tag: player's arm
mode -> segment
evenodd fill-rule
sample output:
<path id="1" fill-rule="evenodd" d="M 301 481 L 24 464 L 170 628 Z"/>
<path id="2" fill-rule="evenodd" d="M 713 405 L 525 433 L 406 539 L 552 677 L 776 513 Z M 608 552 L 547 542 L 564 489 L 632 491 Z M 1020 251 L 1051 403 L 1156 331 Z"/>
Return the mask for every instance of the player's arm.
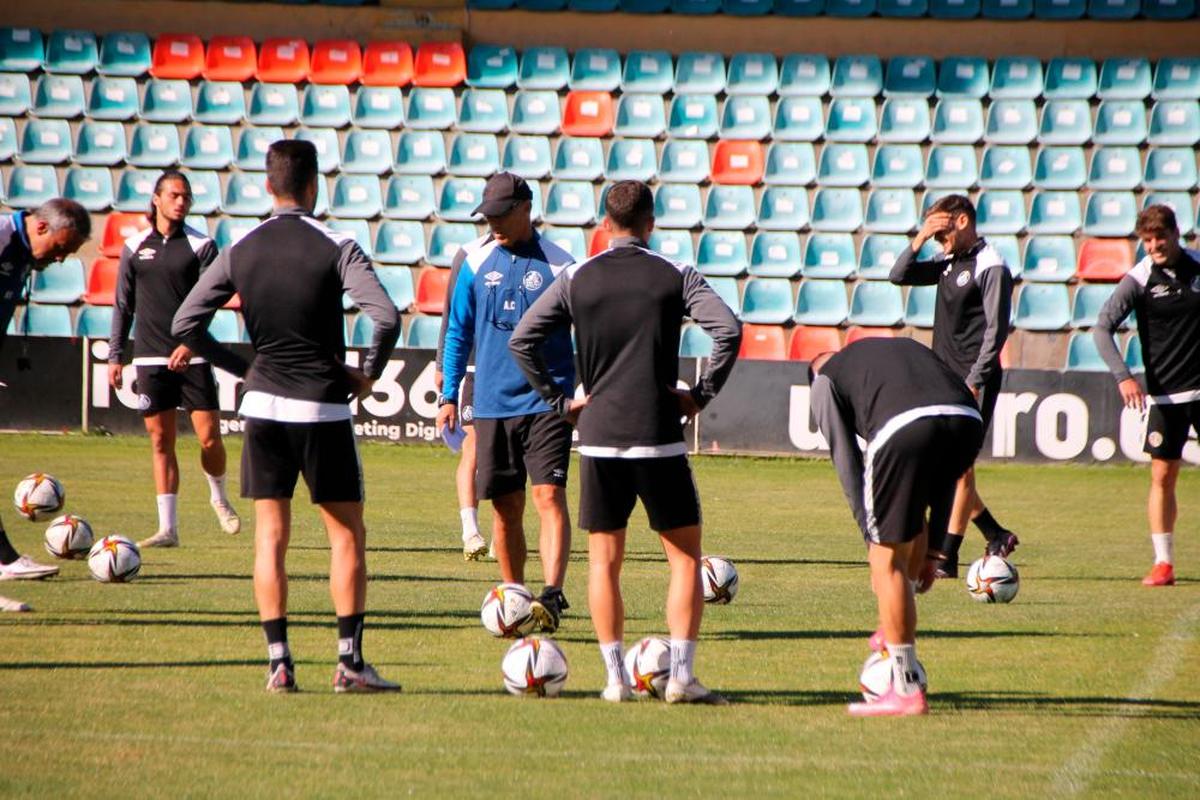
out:
<path id="1" fill-rule="evenodd" d="M 713 340 L 713 349 L 705 369 L 691 392 L 698 407 L 702 409 L 716 396 L 726 381 L 737 359 L 742 335 L 741 324 L 728 306 L 695 269 L 688 267 L 683 272 L 683 296 L 685 308 L 688 314 Z"/>
<path id="2" fill-rule="evenodd" d="M 832 381 L 827 376 L 816 375 L 810 388 L 810 405 L 819 429 L 829 445 L 831 458 L 840 482 L 855 519 L 863 533 L 867 533 L 866 514 L 864 498 L 864 466 L 861 452 L 853 426 L 853 411 L 841 402 Z"/>
<path id="3" fill-rule="evenodd" d="M 208 326 L 214 314 L 232 297 L 236 290 L 231 277 L 230 256 L 231 251 L 227 250 L 218 257 L 200 277 L 176 312 L 172 325 L 172 334 L 177 340 L 208 360 L 212 365 L 240 377 L 246 374 L 250 363 L 246 359 L 218 343 L 208 332 Z"/>
<path id="4" fill-rule="evenodd" d="M 356 242 L 350 240 L 342 245 L 337 268 L 344 289 L 354 302 L 373 321 L 373 333 L 372 340 L 361 367 L 362 371 L 372 380 L 378 379 L 382 373 L 400 335 L 401 325 L 397 309 L 381 283 L 370 261 Z"/>
<path id="5" fill-rule="evenodd" d="M 974 390 L 982 389 L 999 368 L 1001 351 L 1009 333 L 1013 284 L 1011 273 L 1002 264 L 986 268 L 979 279 L 983 300 L 985 323 L 979 354 L 966 379 L 966 384 Z"/>
<path id="6" fill-rule="evenodd" d="M 112 322 L 109 340 L 109 383 L 119 389 L 122 384 L 122 362 L 135 311 L 136 285 L 136 277 L 132 264 L 132 252 L 128 246 L 123 246 L 120 257 L 113 307 Z"/>
<path id="7" fill-rule="evenodd" d="M 1098 352 L 1117 381 L 1119 391 L 1126 406 L 1140 410 L 1145 406 L 1144 394 L 1138 381 L 1134 378 L 1116 346 L 1115 335 L 1118 328 L 1134 308 L 1136 301 L 1144 288 L 1130 275 L 1125 275 L 1118 284 L 1115 290 L 1102 307 L 1092 334 Z"/>
<path id="8" fill-rule="evenodd" d="M 509 347 L 515 361 L 530 385 L 561 416 L 566 417 L 571 409 L 570 399 L 554 379 L 542 353 L 542 348 L 548 336 L 557 329 L 571 324 L 570 291 L 570 272 L 565 270 L 533 304 L 522 318 L 510 338 Z"/>

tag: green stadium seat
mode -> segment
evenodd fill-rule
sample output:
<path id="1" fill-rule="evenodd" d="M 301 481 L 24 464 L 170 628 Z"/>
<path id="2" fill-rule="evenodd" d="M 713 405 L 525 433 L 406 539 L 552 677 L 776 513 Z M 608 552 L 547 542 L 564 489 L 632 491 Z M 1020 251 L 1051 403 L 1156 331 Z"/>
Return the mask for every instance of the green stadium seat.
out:
<path id="1" fill-rule="evenodd" d="M 1068 290 L 1066 284 L 1031 283 L 1020 286 L 1015 303 L 1014 326 L 1020 329 L 1039 331 L 1055 331 L 1065 329 L 1070 323 L 1070 308 Z"/>
<path id="2" fill-rule="evenodd" d="M 453 222 L 469 222 L 474 220 L 474 210 L 482 200 L 484 180 L 479 178 L 447 178 L 442 185 L 439 197 L 437 214 L 440 219 Z"/>
<path id="3" fill-rule="evenodd" d="M 1200 103 L 1194 100 L 1158 100 L 1151 109 L 1149 128 L 1147 139 L 1152 146 L 1193 146 L 1200 142 Z"/>
<path id="4" fill-rule="evenodd" d="M 815 142 L 824 135 L 825 127 L 824 115 L 820 98 L 805 96 L 789 96 L 781 98 L 777 104 L 774 120 L 774 140 L 779 141 L 788 141 Z"/>
<path id="5" fill-rule="evenodd" d="M 511 130 L 515 133 L 524 134 L 550 135 L 558 132 L 561 122 L 561 113 L 557 94 L 552 91 L 523 91 L 516 92 L 512 110 Z"/>
<path id="6" fill-rule="evenodd" d="M 1181 147 L 1151 147 L 1147 153 L 1144 174 L 1144 184 L 1149 189 L 1164 191 L 1189 191 L 1196 188 L 1200 179 L 1198 179 L 1196 155 L 1191 148 Z M 1115 188 L 1133 188 L 1131 187 L 1111 187 Z"/>
<path id="7" fill-rule="evenodd" d="M 779 82 L 779 69 L 774 55 L 767 53 L 756 53 L 738 52 L 730 58 L 727 75 L 726 95 L 769 95 L 776 92 Z"/>
<path id="8" fill-rule="evenodd" d="M 195 122 L 209 124 L 233 125 L 241 122 L 246 116 L 246 107 L 244 94 L 241 85 L 235 82 L 219 81 L 201 81 L 198 86 L 193 117 Z"/>
<path id="9" fill-rule="evenodd" d="M 72 119 L 83 115 L 85 104 L 84 89 L 81 77 L 77 75 L 55 75 L 45 74 L 38 80 L 34 94 L 32 110 L 34 115 L 43 118 Z"/>
<path id="10" fill-rule="evenodd" d="M 977 200 L 977 230 L 982 234 L 1016 234 L 1025 228 L 1025 209 L 1021 193 L 1007 190 L 986 190 L 981 192 Z"/>
<path id="11" fill-rule="evenodd" d="M 853 287 L 850 303 L 850 310 L 847 320 L 847 324 L 872 327 L 892 327 L 900 324 L 904 316 L 904 304 L 900 287 L 884 281 L 861 281 Z"/>
<path id="12" fill-rule="evenodd" d="M 606 179 L 610 181 L 630 180 L 649 181 L 657 176 L 657 156 L 654 142 L 649 139 L 620 139 L 612 141 L 604 174 Z"/>
<path id="13" fill-rule="evenodd" d="M 439 175 L 447 169 L 447 159 L 444 140 L 440 132 L 426 131 L 406 131 L 401 132 L 398 140 L 396 160 L 394 168 L 397 173 L 420 175 Z"/>
<path id="14" fill-rule="evenodd" d="M 709 139 L 716 136 L 718 127 L 717 104 L 715 95 L 677 94 L 672 101 L 668 117 L 668 138 L 682 138 Z M 743 115 L 748 123 L 753 123 L 762 106 L 767 104 L 766 98 L 757 98 L 761 101 L 758 108 L 749 105 Z M 737 105 L 732 109 L 735 122 Z M 728 101 L 726 108 L 730 111 Z M 706 155 L 706 170 L 708 160 Z"/>
<path id="15" fill-rule="evenodd" d="M 814 194 L 811 226 L 815 231 L 830 232 L 854 232 L 862 226 L 863 218 L 862 204 L 858 189 L 852 188 L 820 187 Z"/>
<path id="16" fill-rule="evenodd" d="M 192 98 L 188 82 L 184 80 L 152 78 L 146 83 L 141 105 L 140 118 L 148 122 L 171 123 L 177 124 L 188 121 L 192 115 Z"/>
<path id="17" fill-rule="evenodd" d="M 296 87 L 291 84 L 261 83 L 253 83 L 251 89 L 250 101 L 247 119 L 251 124 L 263 126 L 281 126 L 295 124 L 299 115 L 299 103 Z"/>
<path id="18" fill-rule="evenodd" d="M 621 87 L 623 92 L 651 93 L 661 96 L 673 90 L 674 82 L 674 71 L 671 54 L 664 50 L 633 50 L 626 57 L 622 74 Z"/>
<path id="19" fill-rule="evenodd" d="M 702 209 L 699 188 L 694 185 L 668 183 L 659 185 L 655 193 L 655 221 L 657 226 L 668 228 L 679 228 L 690 229 L 701 225 Z M 707 162 L 705 168 L 707 172 Z"/>
<path id="20" fill-rule="evenodd" d="M 317 150 L 318 164 L 318 170 L 323 174 L 328 174 L 339 169 L 341 162 L 340 144 L 337 131 L 331 128 L 314 128 L 300 127 L 293 133 L 292 138 L 303 141 L 310 141 Z M 388 148 L 390 161 L 390 139 Z"/>
<path id="21" fill-rule="evenodd" d="M 220 181 L 217 172 L 210 170 L 190 170 L 187 174 L 192 189 L 193 201 L 191 213 L 195 215 L 204 215 L 220 213 L 222 209 L 222 195 Z"/>
<path id="22" fill-rule="evenodd" d="M 790 281 L 779 278 L 749 278 L 745 283 L 742 301 L 741 318 L 746 322 L 754 324 L 782 324 L 793 318 L 794 308 Z"/>
<path id="23" fill-rule="evenodd" d="M 405 347 L 412 349 L 436 350 L 440 339 L 441 325 L 441 318 L 436 316 L 418 316 L 411 319 L 405 339 Z"/>
<path id="24" fill-rule="evenodd" d="M 1144 142 L 1148 133 L 1146 111 L 1142 100 L 1102 100 L 1098 108 L 1094 125 L 1093 142 L 1099 145 L 1138 145 Z"/>
<path id="25" fill-rule="evenodd" d="M 883 104 L 881 111 L 878 137 L 881 142 L 910 143 L 922 143 L 929 138 L 931 131 L 931 119 L 927 102 L 923 99 L 911 98 L 888 98 Z"/>
<path id="26" fill-rule="evenodd" d="M 792 318 L 799 325 L 834 326 L 842 324 L 849 314 L 849 306 L 844 282 L 838 280 L 806 279 L 800 283 Z"/>
<path id="27" fill-rule="evenodd" d="M 152 58 L 149 38 L 142 32 L 111 32 L 104 35 L 100 46 L 97 70 L 101 75 L 133 77 L 140 77 L 149 70 Z"/>
<path id="28" fill-rule="evenodd" d="M 858 97 L 873 98 L 881 94 L 883 89 L 883 70 L 879 57 L 872 55 L 846 55 L 838 57 L 833 67 L 829 92 L 835 97 Z"/>
<path id="29" fill-rule="evenodd" d="M 913 231 L 918 227 L 914 194 L 910 189 L 873 188 L 868 198 L 863 230 L 880 233 L 905 233 Z"/>
<path id="30" fill-rule="evenodd" d="M 1040 19 L 1061 20 L 1068 20 L 1081 19 L 1085 14 L 1087 0 L 1034 0 L 1034 16 Z"/>
<path id="31" fill-rule="evenodd" d="M 817 183 L 822 186 L 845 187 L 858 187 L 870 182 L 871 172 L 867 147 L 861 144 L 840 144 L 834 143 L 825 145 L 822 150 L 817 169 Z"/>
<path id="32" fill-rule="evenodd" d="M 1099 100 L 1143 100 L 1149 96 L 1152 88 L 1152 73 L 1150 62 L 1144 58 L 1108 58 L 1103 61 L 1100 70 L 1096 93 Z M 1137 0 L 1130 3 L 1136 10 Z"/>
<path id="33" fill-rule="evenodd" d="M 666 120 L 663 101 L 661 95 L 653 94 L 628 93 L 621 96 L 618 102 L 613 134 L 620 137 L 659 138 L 665 132 Z"/>
<path id="34" fill-rule="evenodd" d="M 768 147 L 764 172 L 763 182 L 769 185 L 807 186 L 816 181 L 816 160 L 813 146 L 808 143 L 777 142 Z"/>
<path id="35" fill-rule="evenodd" d="M 266 154 L 269 147 L 272 143 L 285 138 L 281 127 L 251 127 L 242 129 L 235 152 L 235 163 L 241 170 L 266 170 Z"/>
<path id="36" fill-rule="evenodd" d="M 21 160 L 30 164 L 60 164 L 68 162 L 72 155 L 72 145 L 70 127 L 66 120 L 56 119 L 29 119 L 26 123 L 21 139 L 19 154 Z"/>
<path id="37" fill-rule="evenodd" d="M 1053 146 L 1041 148 L 1037 155 L 1034 170 L 1034 187 L 1038 189 L 1061 190 L 1073 190 L 1081 188 L 1087 178 L 1087 169 L 1083 149 L 1079 147 L 1065 147 Z"/>
<path id="38" fill-rule="evenodd" d="M 1082 145 L 1091 138 L 1092 126 L 1090 111 L 1087 100 L 1049 100 L 1043 108 L 1038 140 L 1042 144 L 1073 145 Z"/>
<path id="39" fill-rule="evenodd" d="M 863 238 L 860 256 L 858 260 L 857 273 L 859 277 L 873 280 L 887 279 L 893 265 L 904 249 L 909 247 L 909 240 L 907 236 L 891 234 L 870 233 Z"/>
<path id="40" fill-rule="evenodd" d="M 562 137 L 559 141 L 553 166 L 553 175 L 557 179 L 594 181 L 602 178 L 604 166 L 604 158 L 602 142 L 599 138 L 583 137 Z"/>
<path id="41" fill-rule="evenodd" d="M 504 151 L 502 165 L 504 170 L 518 175 L 528 180 L 542 179 L 551 173 L 552 163 L 549 139 L 544 136 L 529 135 L 531 136 L 508 136 Z"/>
<path id="42" fill-rule="evenodd" d="M 1100 355 L 1092 335 L 1087 332 L 1075 332 L 1070 335 L 1065 369 L 1069 371 L 1099 372 L 1108 373 L 1108 368 Z"/>
<path id="43" fill-rule="evenodd" d="M 969 145 L 942 144 L 931 147 L 923 176 L 923 183 L 930 188 L 965 190 L 974 187 L 979 180 L 979 171 L 976 162 L 974 146 Z M 920 163 L 918 159 L 917 165 L 919 178 Z M 913 188 L 917 184 L 913 184 L 908 188 Z M 876 180 L 875 185 L 882 185 Z"/>
<path id="44" fill-rule="evenodd" d="M 933 59 L 927 56 L 895 56 L 888 60 L 883 87 L 883 96 L 888 97 L 910 97 L 927 98 L 933 95 L 936 87 L 936 69 Z"/>
<path id="45" fill-rule="evenodd" d="M 703 141 L 683 139 L 670 139 L 664 144 L 660 157 L 658 176 L 660 181 L 682 183 L 700 183 L 707 179 L 709 170 L 709 159 L 707 146 Z"/>
<path id="46" fill-rule="evenodd" d="M 271 198 L 266 187 L 266 175 L 262 172 L 239 172 L 229 175 L 225 191 L 223 206 L 225 213 L 236 216 L 257 217 L 265 216 L 271 209 Z"/>
<path id="47" fill-rule="evenodd" d="M 674 90 L 676 94 L 716 95 L 724 91 L 726 86 L 726 69 L 724 57 L 720 53 L 685 51 L 679 55 L 676 64 L 674 82 Z"/>
<path id="48" fill-rule="evenodd" d="M 454 126 L 456 119 L 456 102 L 453 90 L 448 88 L 422 87 L 417 86 L 410 91 L 406 116 L 407 126 L 414 129 L 433 130 L 445 130 Z"/>
<path id="49" fill-rule="evenodd" d="M 577 227 L 560 227 L 542 229 L 542 236 L 569 253 L 575 261 L 581 261 L 587 257 L 588 252 L 583 230 Z"/>
<path id="50" fill-rule="evenodd" d="M 779 86 L 777 92 L 780 97 L 795 96 L 821 97 L 829 92 L 831 85 L 831 70 L 828 58 L 824 55 L 792 53 L 785 56 L 781 64 Z"/>
<path id="51" fill-rule="evenodd" d="M 395 175 L 388 181 L 383 212 L 385 217 L 397 219 L 416 220 L 424 220 L 434 215 L 436 203 L 432 178 L 428 175 Z"/>
<path id="52" fill-rule="evenodd" d="M 1144 372 L 1145 369 L 1139 335 L 1133 334 L 1127 341 L 1124 354 L 1124 360 L 1127 367 L 1133 372 Z"/>
<path id="53" fill-rule="evenodd" d="M 825 127 L 825 139 L 834 142 L 869 142 L 874 140 L 878 132 L 876 120 L 874 100 L 869 98 L 847 97 L 835 97 L 830 104 Z"/>
<path id="54" fill-rule="evenodd" d="M 14 208 L 23 209 L 36 207 L 58 195 L 58 181 L 54 167 L 47 165 L 21 165 L 12 168 L 9 174 L 5 203 Z"/>
<path id="55" fill-rule="evenodd" d="M 938 101 L 934 111 L 932 128 L 930 138 L 934 143 L 959 144 L 973 144 L 984 137 L 984 120 L 982 108 L 979 100 L 968 98 L 943 98 Z"/>
<path id="56" fill-rule="evenodd" d="M 378 227 L 374 244 L 374 259 L 383 264 L 417 265 L 426 255 L 424 230 L 421 222 L 409 221 L 384 220 Z"/>
<path id="57" fill-rule="evenodd" d="M 77 258 L 71 257 L 62 261 L 54 262 L 44 269 L 34 272 L 29 300 L 35 303 L 69 305 L 79 302 L 86 289 L 82 262 Z"/>
<path id="58" fill-rule="evenodd" d="M 1073 300 L 1070 324 L 1074 328 L 1093 328 L 1097 323 L 1100 310 L 1115 290 L 1116 284 L 1096 283 L 1098 284 L 1082 284 L 1077 287 Z"/>
<path id="59" fill-rule="evenodd" d="M 503 90 L 493 89 L 472 89 L 465 90 L 462 96 L 457 125 L 459 130 L 475 133 L 501 133 L 509 127 L 507 100 Z"/>
<path id="60" fill-rule="evenodd" d="M 111 306 L 96 306 L 88 305 L 81 308 L 76 320 L 74 336 L 96 339 L 108 339 L 111 332 L 113 310 Z"/>
<path id="61" fill-rule="evenodd" d="M 805 250 L 802 272 L 805 278 L 819 278 L 844 279 L 853 275 L 856 267 L 856 258 L 853 237 L 847 233 L 815 233 L 808 238 Z"/>
<path id="62" fill-rule="evenodd" d="M 1093 149 L 1087 184 L 1090 189 L 1111 190 L 1132 190 L 1140 186 L 1142 178 L 1141 159 L 1137 147 L 1109 146 Z M 1190 160 L 1194 170 L 1195 160 L 1193 156 Z"/>
<path id="63" fill-rule="evenodd" d="M 759 231 L 754 237 L 751 247 L 750 261 L 748 271 L 750 275 L 761 277 L 793 278 L 800 275 L 803 265 L 803 256 L 800 238 L 796 233 L 789 231 Z"/>
<path id="64" fill-rule="evenodd" d="M 355 127 L 370 128 L 395 129 L 401 127 L 404 120 L 404 107 L 402 94 L 399 88 L 394 86 L 360 86 L 356 91 L 352 114 L 352 121 Z"/>
<path id="65" fill-rule="evenodd" d="M 1075 277 L 1076 265 L 1076 252 L 1073 238 L 1068 235 L 1039 235 L 1029 237 L 1026 244 L 1021 274 L 1024 281 L 1033 282 L 1066 283 Z"/>
<path id="66" fill-rule="evenodd" d="M 1038 59 L 1026 56 L 998 57 L 993 67 L 989 95 L 994 100 L 1032 100 L 1041 96 L 1044 85 L 1044 76 L 1042 64 Z"/>
<path id="67" fill-rule="evenodd" d="M 473 46 L 468 56 L 466 82 L 469 87 L 491 89 L 506 89 L 515 85 L 518 77 L 518 61 L 516 51 L 512 46 L 481 45 Z"/>
<path id="68" fill-rule="evenodd" d="M 971 56 L 955 56 L 944 59 L 938 67 L 937 97 L 980 99 L 987 95 L 990 84 L 989 70 L 985 59 Z"/>
<path id="69" fill-rule="evenodd" d="M 987 189 L 1025 189 L 1032 183 L 1033 175 L 1029 150 L 1026 146 L 1003 145 L 988 145 L 984 150 L 980 172 L 980 187 Z"/>
<path id="70" fill-rule="evenodd" d="M 887 144 L 876 147 L 871 174 L 871 186 L 885 188 L 915 188 L 924 181 L 925 173 L 920 147 L 914 144 Z"/>
<path id="71" fill-rule="evenodd" d="M 568 80 L 568 87 L 572 90 L 602 91 L 611 92 L 618 88 L 621 80 L 621 60 L 616 50 L 600 48 L 582 48 L 576 51 L 572 60 L 570 76 Z"/>
<path id="72" fill-rule="evenodd" d="M 714 185 L 709 189 L 705 207 L 703 223 L 705 228 L 728 230 L 746 230 L 756 223 L 756 203 L 753 189 L 749 186 L 737 185 Z"/>
<path id="73" fill-rule="evenodd" d="M 1078 231 L 1081 225 L 1079 194 L 1073 191 L 1038 191 L 1033 194 L 1029 214 L 1028 232 L 1035 234 L 1055 234 L 1070 235 Z"/>
<path id="74" fill-rule="evenodd" d="M 772 130 L 772 117 L 768 99 L 764 96 L 734 95 L 726 99 L 722 112 L 720 124 L 720 137 L 726 139 L 759 140 L 769 137 Z M 685 104 L 685 111 L 691 106 L 690 102 Z"/>
<path id="75" fill-rule="evenodd" d="M 679 354 L 680 358 L 707 358 L 711 356 L 713 345 L 712 337 L 696 325 L 685 325 L 681 331 Z"/>
<path id="76" fill-rule="evenodd" d="M 344 142 L 340 170 L 344 173 L 353 173 L 375 175 L 381 175 L 391 171 L 393 162 L 391 139 L 387 131 L 376 130 L 353 130 L 347 133 Z M 492 142 L 494 151 L 494 137 L 488 137 Z"/>
<path id="77" fill-rule="evenodd" d="M 1033 0 L 981 0 L 981 13 L 986 18 L 993 19 L 1016 20 L 1027 19 L 1033 15 Z"/>
<path id="78" fill-rule="evenodd" d="M 764 230 L 773 230 L 796 231 L 805 229 L 811 224 L 807 191 L 802 187 L 778 185 L 766 187 L 761 196 L 757 218 L 757 226 Z"/>
<path id="79" fill-rule="evenodd" d="M 565 181 L 556 179 L 551 185 L 546 201 L 544 216 L 548 223 L 558 225 L 590 225 L 595 221 L 597 212 L 594 191 L 590 182 L 573 180 Z"/>
<path id="80" fill-rule="evenodd" d="M 1157 100 L 1200 99 L 1200 58 L 1191 58 L 1162 58 L 1157 62 L 1154 72 L 1154 82 L 1152 90 L 1152 97 Z"/>
<path id="81" fill-rule="evenodd" d="M 2 27 L 0 31 L 0 71 L 16 73 L 29 73 L 41 69 L 45 55 L 43 36 L 38 29 L 24 27 Z"/>
<path id="82" fill-rule="evenodd" d="M 656 228 L 651 234 L 648 243 L 651 249 L 674 261 L 685 264 L 693 264 L 697 261 L 691 233 L 685 230 L 660 229 Z"/>
<path id="83" fill-rule="evenodd" d="M 1083 233 L 1088 236 L 1105 237 L 1125 237 L 1133 235 L 1137 211 L 1136 200 L 1132 192 L 1103 191 L 1092 193 L 1088 198 L 1084 216 Z"/>
<path id="84" fill-rule="evenodd" d="M 745 236 L 741 232 L 708 230 L 701 234 L 697 254 L 696 268 L 705 276 L 728 276 L 737 277 L 745 274 L 748 268 L 749 260 Z"/>
<path id="85" fill-rule="evenodd" d="M 455 256 L 460 248 L 480 237 L 474 225 L 469 223 L 441 223 L 433 227 L 430 240 L 427 262 L 435 267 L 450 267 Z"/>
<path id="86" fill-rule="evenodd" d="M 921 328 L 932 328 L 934 323 L 935 310 L 937 302 L 937 286 L 911 286 L 908 291 L 905 303 L 905 308 L 903 321 L 905 325 Z"/>
<path id="87" fill-rule="evenodd" d="M 50 33 L 47 43 L 43 67 L 46 72 L 55 73 L 85 75 L 94 71 L 99 61 L 98 44 L 95 35 L 89 31 L 77 30 L 57 30 Z"/>
<path id="88" fill-rule="evenodd" d="M 560 47 L 533 47 L 527 49 L 521 54 L 517 82 L 518 87 L 522 89 L 545 90 L 557 91 L 566 88 L 570 75 L 570 67 L 569 58 L 565 49 Z"/>
<path id="89" fill-rule="evenodd" d="M 180 144 L 176 126 L 169 124 L 140 123 L 133 127 L 133 134 L 127 163 L 137 167 L 163 168 L 177 166 L 181 157 Z"/>
<path id="90" fill-rule="evenodd" d="M 1097 68 L 1093 59 L 1077 57 L 1058 57 L 1050 60 L 1046 68 L 1043 95 L 1047 100 L 1086 100 L 1095 95 L 1098 88 Z"/>
<path id="91" fill-rule="evenodd" d="M 316 127 L 341 128 L 349 124 L 351 119 L 351 111 L 349 91 L 345 85 L 323 85 L 309 84 L 304 90 L 300 100 L 300 113 L 299 117 L 301 124 Z"/>

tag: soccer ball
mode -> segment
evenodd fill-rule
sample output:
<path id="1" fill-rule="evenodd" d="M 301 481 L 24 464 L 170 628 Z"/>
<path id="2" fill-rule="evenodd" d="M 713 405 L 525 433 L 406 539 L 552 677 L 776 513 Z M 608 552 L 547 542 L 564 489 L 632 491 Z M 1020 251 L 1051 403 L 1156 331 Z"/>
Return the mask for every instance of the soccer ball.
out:
<path id="1" fill-rule="evenodd" d="M 873 652 L 864 663 L 859 678 L 860 688 L 863 698 L 868 702 L 873 701 L 886 694 L 891 689 L 893 682 L 893 659 L 886 650 L 881 652 Z M 927 677 L 924 669 L 918 660 L 916 668 L 919 685 L 923 691 L 927 689 Z"/>
<path id="2" fill-rule="evenodd" d="M 65 499 L 65 491 L 61 483 L 51 475 L 43 473 L 34 473 L 27 476 L 19 482 L 14 493 L 14 504 L 19 514 L 32 522 L 44 518 L 62 509 Z"/>
<path id="3" fill-rule="evenodd" d="M 71 559 L 89 552 L 93 542 L 93 532 L 88 522 L 82 518 L 71 514 L 67 514 L 55 518 L 45 532 L 45 548 L 51 555 L 65 559 Z"/>
<path id="4" fill-rule="evenodd" d="M 507 652 L 502 661 L 502 670 L 505 687 L 512 694 L 519 696 L 556 697 L 561 691 L 567 679 L 568 667 L 566 658 L 559 646 L 552 640 L 538 637 L 525 637 L 514 643 Z"/>
<path id="5" fill-rule="evenodd" d="M 480 612 L 480 616 L 483 626 L 494 636 L 501 638 L 521 638 L 533 629 L 535 622 L 531 609 L 533 595 L 521 584 L 501 583 L 489 591 L 484 600 Z"/>
<path id="6" fill-rule="evenodd" d="M 96 542 L 91 548 L 88 555 L 88 566 L 94 578 L 101 582 L 123 583 L 132 580 L 138 573 L 141 564 L 139 547 L 133 541 L 123 536 L 109 535 Z"/>
<path id="7" fill-rule="evenodd" d="M 701 562 L 701 575 L 705 602 L 716 604 L 728 604 L 736 597 L 739 586 L 739 578 L 737 570 L 731 562 L 724 558 L 712 556 L 704 556 Z"/>
<path id="8" fill-rule="evenodd" d="M 663 698 L 670 675 L 670 645 L 666 639 L 659 637 L 647 637 L 629 649 L 625 655 L 625 670 L 630 679 L 632 688 L 636 695 L 657 698 Z"/>
<path id="9" fill-rule="evenodd" d="M 969 594 L 976 601 L 991 603 L 1007 603 L 1012 601 L 1019 591 L 1020 581 L 1017 569 L 1003 557 L 996 555 L 987 555 L 973 562 L 967 573 L 966 586 Z"/>

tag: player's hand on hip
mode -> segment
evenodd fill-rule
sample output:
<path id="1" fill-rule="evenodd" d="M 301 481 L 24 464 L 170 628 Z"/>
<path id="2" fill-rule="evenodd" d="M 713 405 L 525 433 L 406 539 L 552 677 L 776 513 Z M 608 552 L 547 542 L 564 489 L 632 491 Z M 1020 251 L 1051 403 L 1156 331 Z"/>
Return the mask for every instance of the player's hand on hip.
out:
<path id="1" fill-rule="evenodd" d="M 168 359 L 167 366 L 169 370 L 179 372 L 185 371 L 189 367 L 193 352 L 185 345 L 180 344 L 172 353 Z"/>
<path id="2" fill-rule="evenodd" d="M 348 365 L 342 365 L 350 381 L 352 396 L 358 399 L 363 399 L 370 395 L 372 391 L 374 380 L 361 370 L 355 367 Z"/>
<path id="3" fill-rule="evenodd" d="M 110 363 L 108 366 L 108 381 L 111 386 L 116 389 L 121 389 L 123 385 L 123 366 L 118 363 Z"/>
<path id="4" fill-rule="evenodd" d="M 573 426 L 578 424 L 579 417 L 590 401 L 590 394 L 580 399 L 571 399 L 565 416 L 568 422 Z"/>
<path id="5" fill-rule="evenodd" d="M 1140 411 L 1144 411 L 1146 406 L 1145 395 L 1136 379 L 1131 377 L 1120 382 L 1118 386 L 1123 402 L 1126 407 Z"/>
<path id="6" fill-rule="evenodd" d="M 446 428 L 453 430 L 458 429 L 458 416 L 456 403 L 452 402 L 448 402 L 439 407 L 437 414 L 435 427 L 439 436 Z"/>
<path id="7" fill-rule="evenodd" d="M 680 411 L 685 418 L 689 420 L 695 417 L 701 410 L 690 391 L 685 390 L 674 387 L 668 387 L 670 392 L 677 395 Z"/>

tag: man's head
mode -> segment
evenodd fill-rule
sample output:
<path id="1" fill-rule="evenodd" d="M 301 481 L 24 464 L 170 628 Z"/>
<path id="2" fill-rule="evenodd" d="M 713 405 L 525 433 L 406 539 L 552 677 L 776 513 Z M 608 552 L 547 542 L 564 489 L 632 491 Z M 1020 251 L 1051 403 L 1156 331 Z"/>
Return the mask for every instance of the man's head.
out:
<path id="1" fill-rule="evenodd" d="M 532 192 L 526 181 L 513 173 L 501 172 L 490 177 L 485 186 L 482 200 L 473 213 L 484 215 L 494 241 L 506 248 L 531 239 L 533 231 L 531 219 Z"/>
<path id="2" fill-rule="evenodd" d="M 610 233 L 616 236 L 634 236 L 643 240 L 648 238 L 654 227 L 654 197 L 648 185 L 641 181 L 627 180 L 614 184 L 609 190 L 605 199 L 605 224 Z"/>
<path id="3" fill-rule="evenodd" d="M 161 220 L 171 225 L 179 225 L 184 221 L 192 206 L 192 193 L 190 183 L 186 175 L 176 170 L 167 170 L 162 173 L 156 181 L 147 217 L 154 226 L 158 227 Z"/>
<path id="4" fill-rule="evenodd" d="M 266 156 L 267 189 L 274 196 L 276 207 L 296 205 L 309 212 L 316 206 L 318 163 L 316 149 L 312 142 L 292 139 L 273 142 L 269 147 Z"/>
<path id="5" fill-rule="evenodd" d="M 91 232 L 90 214 L 77 202 L 62 198 L 56 198 L 45 203 L 32 211 L 26 219 L 26 229 L 36 268 L 41 269 L 53 262 L 62 260 L 79 249 L 89 237 Z"/>
<path id="6" fill-rule="evenodd" d="M 937 219 L 940 223 L 934 235 L 935 240 L 942 245 L 944 252 L 948 254 L 960 253 L 972 247 L 978 240 L 976 229 L 976 209 L 966 195 L 952 194 L 938 199 L 929 209 L 926 214 L 926 221 Z"/>
<path id="7" fill-rule="evenodd" d="M 1136 221 L 1135 232 L 1142 244 L 1144 250 L 1156 265 L 1162 265 L 1174 262 L 1179 256 L 1181 249 L 1179 242 L 1180 233 L 1175 215 L 1169 206 L 1162 204 L 1156 204 L 1147 207 L 1140 213 Z"/>

